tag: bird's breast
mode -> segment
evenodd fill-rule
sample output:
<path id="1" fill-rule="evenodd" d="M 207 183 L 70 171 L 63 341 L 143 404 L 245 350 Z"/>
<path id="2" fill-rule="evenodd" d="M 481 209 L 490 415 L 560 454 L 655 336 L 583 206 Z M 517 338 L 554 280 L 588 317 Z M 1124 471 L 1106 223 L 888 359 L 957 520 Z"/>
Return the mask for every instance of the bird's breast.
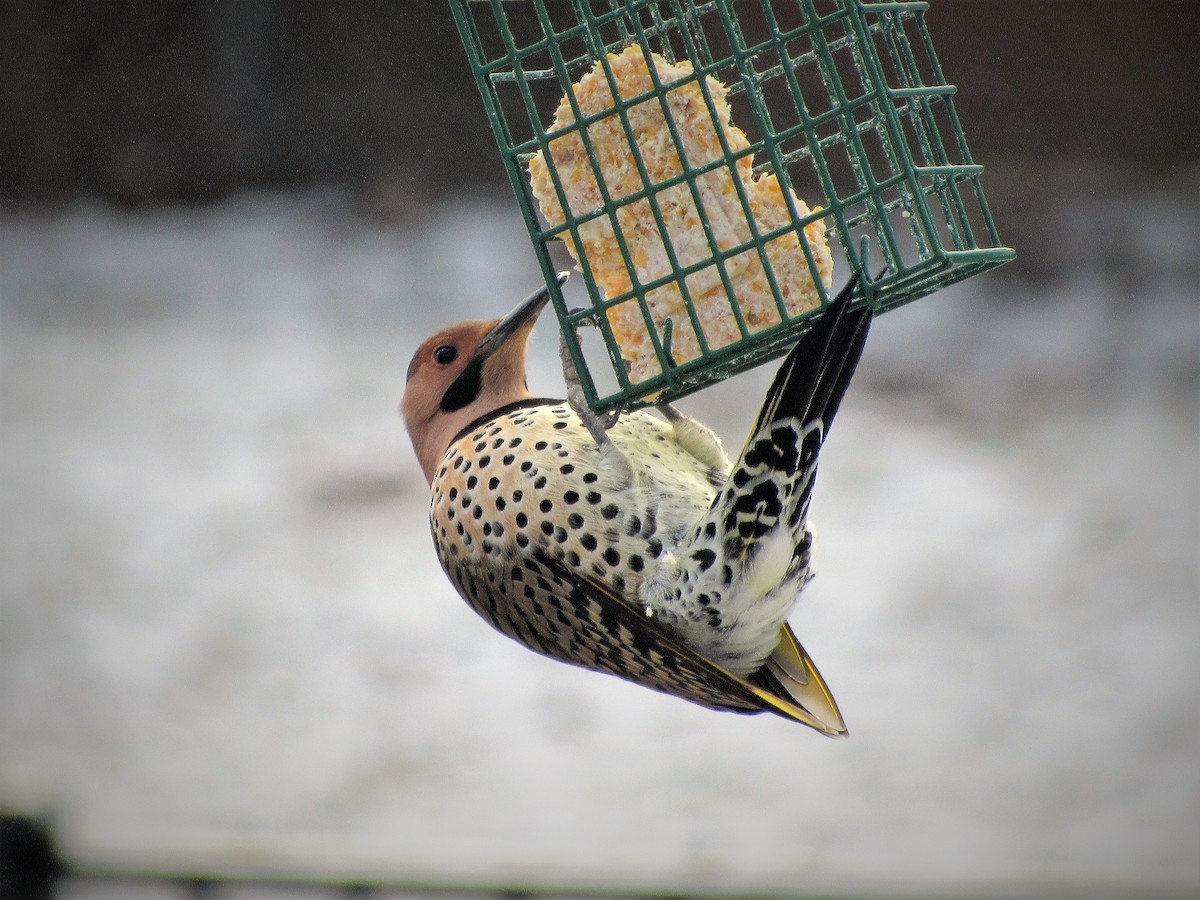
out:
<path id="1" fill-rule="evenodd" d="M 490 566 L 541 550 L 636 602 L 639 585 L 669 549 L 698 520 L 713 499 L 708 468 L 675 442 L 671 426 L 647 412 L 626 413 L 608 433 L 630 464 L 634 474 L 612 464 L 572 410 L 566 404 L 547 404 L 510 410 L 475 427 L 452 444 L 431 484 L 430 522 L 439 557 L 461 593 L 474 603 L 460 576 L 475 566 Z"/>

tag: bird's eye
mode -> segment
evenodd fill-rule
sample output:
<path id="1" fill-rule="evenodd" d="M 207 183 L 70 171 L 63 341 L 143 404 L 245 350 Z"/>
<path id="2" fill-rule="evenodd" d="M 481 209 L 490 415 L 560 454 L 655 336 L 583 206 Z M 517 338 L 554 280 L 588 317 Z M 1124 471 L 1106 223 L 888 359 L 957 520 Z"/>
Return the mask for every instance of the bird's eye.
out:
<path id="1" fill-rule="evenodd" d="M 436 362 L 442 365 L 446 365 L 453 362 L 458 357 L 458 351 L 453 345 L 441 345 L 435 349 L 433 356 Z"/>

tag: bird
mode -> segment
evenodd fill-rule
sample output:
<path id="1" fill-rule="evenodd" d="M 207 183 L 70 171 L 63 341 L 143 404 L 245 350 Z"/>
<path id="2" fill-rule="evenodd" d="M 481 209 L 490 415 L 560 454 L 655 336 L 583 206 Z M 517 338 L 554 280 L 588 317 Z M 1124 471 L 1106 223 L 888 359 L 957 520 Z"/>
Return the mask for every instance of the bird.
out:
<path id="1" fill-rule="evenodd" d="M 476 613 L 502 633 L 544 656 L 622 678 L 718 711 L 775 714 L 836 738 L 848 734 L 843 716 L 825 681 L 786 620 L 812 573 L 808 516 L 818 455 L 863 351 L 872 316 L 870 305 L 852 306 L 855 277 L 824 309 L 783 360 L 735 463 L 711 429 L 667 404 L 601 417 L 586 407 L 562 337 L 567 399 L 536 396 L 527 388 L 526 361 L 530 332 L 550 297 L 547 289 L 537 290 L 501 319 L 464 321 L 442 329 L 419 345 L 408 368 L 400 411 L 429 488 L 429 522 L 437 557 L 454 588 Z"/>

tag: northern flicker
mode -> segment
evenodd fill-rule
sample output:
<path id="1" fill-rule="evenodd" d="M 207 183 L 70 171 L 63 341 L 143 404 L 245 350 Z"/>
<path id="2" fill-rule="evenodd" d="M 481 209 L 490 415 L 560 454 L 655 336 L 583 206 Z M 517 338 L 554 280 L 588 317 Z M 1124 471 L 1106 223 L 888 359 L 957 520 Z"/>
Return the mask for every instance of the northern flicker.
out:
<path id="1" fill-rule="evenodd" d="M 746 713 L 773 712 L 837 737 L 847 733 L 841 713 L 819 672 L 786 621 L 798 595 L 811 576 L 808 513 L 818 453 L 862 351 L 872 315 L 868 307 L 850 311 L 852 281 L 788 355 L 775 378 L 736 465 L 731 465 L 718 439 L 708 428 L 670 408 L 625 412 L 613 423 L 601 422 L 568 390 L 575 403 L 533 396 L 526 387 L 526 342 L 549 292 L 537 291 L 501 320 L 462 322 L 439 332 L 419 346 L 409 367 L 401 410 L 431 491 L 430 524 L 438 558 L 458 592 L 475 611 L 498 630 L 541 654 L 609 674 L 712 708 Z"/>

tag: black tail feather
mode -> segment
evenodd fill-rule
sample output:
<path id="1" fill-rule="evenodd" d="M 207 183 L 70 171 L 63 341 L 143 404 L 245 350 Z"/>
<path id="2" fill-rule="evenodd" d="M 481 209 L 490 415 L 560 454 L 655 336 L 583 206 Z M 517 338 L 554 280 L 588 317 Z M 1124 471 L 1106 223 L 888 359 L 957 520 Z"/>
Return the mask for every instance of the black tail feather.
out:
<path id="1" fill-rule="evenodd" d="M 872 317 L 870 307 L 849 311 L 858 276 L 855 275 L 788 355 L 772 383 L 752 434 L 758 433 L 764 426 L 781 417 L 797 416 L 805 423 L 820 419 L 826 433 L 850 382 L 862 353 Z"/>

